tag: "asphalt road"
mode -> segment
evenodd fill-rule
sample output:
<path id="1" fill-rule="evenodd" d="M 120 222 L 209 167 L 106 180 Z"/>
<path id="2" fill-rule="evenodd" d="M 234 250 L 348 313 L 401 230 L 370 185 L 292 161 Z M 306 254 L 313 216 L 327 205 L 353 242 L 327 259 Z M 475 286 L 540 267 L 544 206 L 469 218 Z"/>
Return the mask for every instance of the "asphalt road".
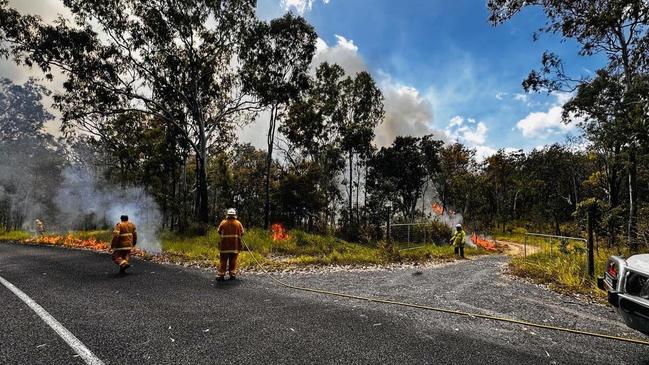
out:
<path id="1" fill-rule="evenodd" d="M 31 297 L 71 332 L 105 364 L 364 364 L 421 364 L 496 363 L 501 364 L 610 363 L 649 364 L 649 347 L 471 318 L 332 297 L 277 287 L 267 278 L 256 274 L 244 275 L 240 281 L 215 284 L 212 273 L 202 270 L 137 261 L 130 275 L 118 277 L 108 255 L 93 252 L 0 243 L 0 275 Z M 607 306 L 585 304 L 501 274 L 506 257 L 492 256 L 463 262 L 418 270 L 413 268 L 387 270 L 285 274 L 282 278 L 295 284 L 480 312 L 642 338 L 639 334 L 625 328 Z M 0 286 L 0 364 L 84 364 L 83 360 L 24 303 L 4 286 Z"/>

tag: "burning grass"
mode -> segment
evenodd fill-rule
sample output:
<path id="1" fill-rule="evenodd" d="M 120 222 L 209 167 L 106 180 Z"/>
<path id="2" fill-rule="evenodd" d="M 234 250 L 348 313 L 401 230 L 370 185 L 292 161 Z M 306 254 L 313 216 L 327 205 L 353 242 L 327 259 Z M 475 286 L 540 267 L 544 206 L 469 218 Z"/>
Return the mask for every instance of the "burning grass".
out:
<path id="1" fill-rule="evenodd" d="M 109 231 L 73 231 L 64 235 L 51 233 L 35 236 L 29 235 L 27 238 L 19 240 L 26 244 L 46 245 L 55 246 L 60 246 L 79 249 L 86 249 L 95 251 L 106 252 L 110 252 L 110 241 L 113 234 Z M 137 248 L 132 251 L 133 255 L 141 257 L 150 257 L 147 253 Z"/>
<path id="2" fill-rule="evenodd" d="M 274 270 L 312 266 L 343 265 L 381 265 L 397 262 L 453 261 L 453 249 L 448 246 L 425 245 L 422 247 L 400 251 L 403 248 L 412 248 L 412 245 L 395 243 L 393 251 L 389 253 L 380 245 L 367 245 L 352 243 L 330 236 L 312 234 L 297 230 L 289 231 L 277 228 L 273 230 L 251 229 L 246 232 L 244 239 L 251 251 L 245 251 L 240 254 L 240 268 L 254 269 L 256 265 L 253 255 L 269 269 Z M 160 262 L 168 262 L 205 267 L 213 267 L 219 264 L 218 244 L 221 238 L 215 228 L 203 236 L 188 236 L 164 231 L 160 236 L 163 253 L 156 255 L 149 255 L 138 249 L 134 250 L 134 255 Z M 38 244 L 60 246 L 106 252 L 110 252 L 111 231 L 78 231 L 64 234 L 48 234 L 40 236 L 32 236 L 28 233 L 7 235 L 28 244 Z M 466 255 L 485 254 L 484 250 L 467 248 Z"/>
<path id="3" fill-rule="evenodd" d="M 282 269 L 294 267 L 338 265 L 381 265 L 393 262 L 421 262 L 433 260 L 442 261 L 448 261 L 453 260 L 453 249 L 448 246 L 427 245 L 413 250 L 398 251 L 402 248 L 413 247 L 403 244 L 395 243 L 393 252 L 389 254 L 379 245 L 367 245 L 352 243 L 330 236 L 311 234 L 298 230 L 284 231 L 281 240 L 278 235 L 278 230 L 267 231 L 260 229 L 249 229 L 243 238 L 252 251 L 240 253 L 240 268 L 254 268 L 256 264 L 253 255 L 269 269 Z M 210 230 L 206 236 L 198 237 L 190 237 L 169 233 L 162 234 L 162 246 L 165 253 L 175 258 L 216 264 L 219 258 L 218 249 L 219 236 L 215 230 Z M 473 255 L 486 254 L 484 250 L 467 248 L 466 255 Z"/>

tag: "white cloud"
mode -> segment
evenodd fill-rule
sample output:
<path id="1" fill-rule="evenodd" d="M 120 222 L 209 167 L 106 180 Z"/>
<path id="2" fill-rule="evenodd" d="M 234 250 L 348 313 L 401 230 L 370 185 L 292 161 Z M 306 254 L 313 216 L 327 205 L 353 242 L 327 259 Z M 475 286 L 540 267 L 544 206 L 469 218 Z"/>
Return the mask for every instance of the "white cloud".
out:
<path id="1" fill-rule="evenodd" d="M 483 145 L 481 146 L 477 146 L 473 148 L 477 151 L 475 156 L 477 161 L 480 162 L 484 161 L 486 158 L 491 156 L 497 153 L 497 150 L 493 148 L 488 146 Z"/>
<path id="2" fill-rule="evenodd" d="M 353 40 L 348 40 L 344 37 L 336 34 L 335 36 L 338 42 L 337 46 L 344 49 L 350 50 L 354 52 L 358 52 L 358 47 L 354 44 Z"/>
<path id="3" fill-rule="evenodd" d="M 488 128 L 484 122 L 478 122 L 473 119 L 469 119 L 465 120 L 462 116 L 455 116 L 450 121 L 444 132 L 449 139 L 463 143 L 473 147 L 484 145 L 488 132 Z"/>
<path id="4" fill-rule="evenodd" d="M 447 138 L 452 141 L 461 143 L 476 151 L 476 160 L 480 162 L 497 152 L 497 149 L 486 144 L 489 130 L 486 123 L 470 118 L 465 118 L 459 115 L 451 118 L 444 132 Z M 509 148 L 505 151 L 517 150 L 518 149 Z"/>
<path id="5" fill-rule="evenodd" d="M 529 138 L 538 138 L 545 139 L 549 137 L 567 133 L 576 129 L 578 120 L 575 120 L 568 124 L 564 123 L 562 119 L 563 106 L 572 96 L 566 93 L 555 93 L 556 101 L 547 111 L 541 112 L 534 112 L 529 114 L 524 118 L 517 122 L 516 126 L 523 136 Z"/>
<path id="6" fill-rule="evenodd" d="M 368 70 L 364 61 L 358 52 L 358 47 L 354 44 L 353 40 L 349 40 L 340 35 L 335 35 L 337 42 L 335 46 L 329 46 L 323 39 L 318 38 L 316 42 L 316 51 L 312 63 L 312 69 L 315 70 L 322 62 L 335 63 L 341 66 L 348 74 L 353 75 L 359 72 Z"/>
<path id="7" fill-rule="evenodd" d="M 281 3 L 283 10 L 296 10 L 299 14 L 303 14 L 306 12 L 311 10 L 315 0 L 282 0 Z M 323 4 L 328 4 L 330 0 L 322 0 Z"/>
<path id="8" fill-rule="evenodd" d="M 499 100 L 504 100 L 504 97 L 508 95 L 507 93 L 503 92 L 498 92 L 497 94 L 496 92 L 495 98 Z"/>
<path id="9" fill-rule="evenodd" d="M 529 98 L 529 94 L 517 93 L 514 95 L 514 100 L 520 101 L 524 103 L 528 102 Z"/>

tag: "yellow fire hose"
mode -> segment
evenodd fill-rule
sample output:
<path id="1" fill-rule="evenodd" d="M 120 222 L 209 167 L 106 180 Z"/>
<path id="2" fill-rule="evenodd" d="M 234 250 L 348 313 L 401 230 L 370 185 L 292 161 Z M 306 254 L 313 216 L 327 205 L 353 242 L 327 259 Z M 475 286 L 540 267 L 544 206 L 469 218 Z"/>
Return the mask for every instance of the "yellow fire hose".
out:
<path id="1" fill-rule="evenodd" d="M 543 324 L 514 319 L 483 314 L 472 313 L 449 309 L 385 299 L 367 297 L 325 290 L 296 286 L 285 282 L 271 275 L 244 241 L 242 242 L 255 261 L 260 270 L 269 278 L 281 286 L 296 290 L 321 294 L 377 303 L 408 307 L 444 313 L 471 317 L 523 325 L 526 326 L 576 334 L 643 345 L 649 345 L 649 341 L 599 333 L 585 331 L 569 328 Z"/>

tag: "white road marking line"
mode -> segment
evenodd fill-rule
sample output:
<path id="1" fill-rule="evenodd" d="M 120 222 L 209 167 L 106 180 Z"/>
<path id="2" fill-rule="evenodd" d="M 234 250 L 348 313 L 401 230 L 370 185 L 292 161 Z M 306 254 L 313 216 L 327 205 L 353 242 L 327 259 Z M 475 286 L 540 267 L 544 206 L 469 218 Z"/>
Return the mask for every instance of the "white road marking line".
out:
<path id="1" fill-rule="evenodd" d="M 98 358 L 78 339 L 59 322 L 53 317 L 43 308 L 22 291 L 1 276 L 0 277 L 0 282 L 22 300 L 26 304 L 47 324 L 89 365 L 104 365 L 103 361 Z"/>

